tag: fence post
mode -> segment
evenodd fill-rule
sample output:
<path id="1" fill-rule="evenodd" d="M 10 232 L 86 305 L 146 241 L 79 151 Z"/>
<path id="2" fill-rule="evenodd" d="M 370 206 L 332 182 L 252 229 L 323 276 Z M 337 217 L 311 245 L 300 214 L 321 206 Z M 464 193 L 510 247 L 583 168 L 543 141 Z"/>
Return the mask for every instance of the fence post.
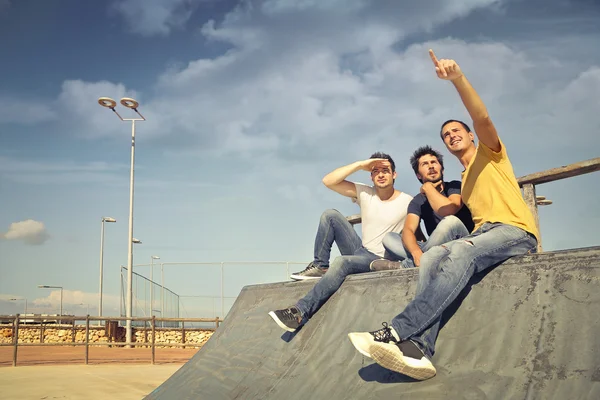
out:
<path id="1" fill-rule="evenodd" d="M 89 314 L 86 315 L 85 335 L 85 363 L 87 366 L 89 359 Z"/>
<path id="2" fill-rule="evenodd" d="M 186 343 L 185 332 L 185 322 L 183 321 L 181 321 L 182 327 L 182 344 L 184 344 Z M 185 349 L 185 346 L 182 347 Z"/>
<path id="3" fill-rule="evenodd" d="M 19 315 L 21 314 L 16 314 L 14 322 L 14 328 L 13 333 L 14 331 L 13 340 L 14 347 L 13 356 L 13 367 L 16 367 L 17 363 L 18 344 L 19 328 Z"/>
<path id="4" fill-rule="evenodd" d="M 151 337 L 151 364 L 154 365 L 155 363 L 155 328 L 156 324 L 155 320 L 155 316 L 153 314 L 151 322 L 151 328 L 152 332 Z"/>
<path id="5" fill-rule="evenodd" d="M 40 343 L 44 343 L 44 332 L 45 328 L 44 324 L 44 320 L 43 319 L 39 322 L 41 322 L 40 331 Z"/>
<path id="6" fill-rule="evenodd" d="M 76 341 L 76 322 L 74 318 L 72 321 L 72 343 L 75 343 Z"/>
<path id="7" fill-rule="evenodd" d="M 533 216 L 538 232 L 540 232 L 539 219 L 537 203 L 536 194 L 536 189 L 534 184 L 529 183 L 523 185 L 523 189 L 524 199 L 529 209 Z M 537 246 L 537 252 L 543 252 L 542 247 L 541 232 L 540 237 Z"/>
<path id="8" fill-rule="evenodd" d="M 224 262 L 221 262 L 221 314 L 224 315 Z"/>

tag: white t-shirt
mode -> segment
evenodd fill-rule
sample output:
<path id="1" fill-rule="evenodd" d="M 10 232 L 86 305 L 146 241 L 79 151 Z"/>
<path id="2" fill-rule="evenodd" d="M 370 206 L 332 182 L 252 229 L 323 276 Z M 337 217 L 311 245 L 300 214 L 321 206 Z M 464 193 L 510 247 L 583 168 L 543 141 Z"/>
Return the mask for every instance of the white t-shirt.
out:
<path id="1" fill-rule="evenodd" d="M 378 196 L 374 188 L 360 183 L 355 183 L 357 198 L 357 203 L 361 208 L 362 244 L 367 250 L 376 255 L 383 257 L 385 252 L 382 242 L 384 235 L 389 232 L 394 232 L 399 233 L 402 231 L 407 213 L 408 206 L 413 197 L 403 192 L 395 199 L 391 201 L 382 201 Z"/>

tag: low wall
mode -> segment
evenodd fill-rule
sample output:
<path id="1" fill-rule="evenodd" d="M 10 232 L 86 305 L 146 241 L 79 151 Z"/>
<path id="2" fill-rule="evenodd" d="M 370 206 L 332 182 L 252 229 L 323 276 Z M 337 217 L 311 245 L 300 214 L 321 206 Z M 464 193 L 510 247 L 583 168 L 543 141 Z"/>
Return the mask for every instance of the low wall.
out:
<path id="1" fill-rule="evenodd" d="M 59 327 L 44 327 L 43 330 L 38 326 L 21 326 L 20 324 L 18 343 L 40 343 L 43 335 L 43 343 L 85 343 L 85 326 L 78 325 L 74 328 L 65 326 Z M 169 328 L 155 328 L 155 343 L 189 343 L 191 347 L 201 347 L 211 336 L 214 330 L 186 328 L 183 332 L 181 328 L 177 329 Z M 118 342 L 125 342 L 125 328 L 119 327 L 116 333 L 116 340 L 109 340 L 104 327 L 89 326 L 89 340 L 90 344 L 97 343 L 105 343 L 113 341 Z M 133 328 L 133 334 L 132 340 L 138 343 L 151 342 L 152 332 L 150 328 L 145 329 L 141 328 Z M 0 326 L 0 344 L 13 344 L 14 331 L 12 326 Z M 171 347 L 169 345 L 156 347 Z"/>

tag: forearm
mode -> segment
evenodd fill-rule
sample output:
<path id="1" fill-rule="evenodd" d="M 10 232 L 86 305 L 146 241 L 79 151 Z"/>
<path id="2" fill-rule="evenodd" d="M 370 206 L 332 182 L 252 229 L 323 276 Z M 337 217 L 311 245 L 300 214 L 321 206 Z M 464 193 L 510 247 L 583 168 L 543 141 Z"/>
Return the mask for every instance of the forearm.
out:
<path id="1" fill-rule="evenodd" d="M 453 80 L 452 81 L 464 105 L 472 119 L 476 123 L 488 119 L 489 115 L 486 107 L 481 98 L 464 75 L 463 75 L 458 78 Z"/>
<path id="2" fill-rule="evenodd" d="M 325 176 L 322 180 L 323 184 L 329 187 L 339 184 L 352 174 L 362 169 L 361 162 L 358 161 L 353 163 L 336 169 Z"/>
<path id="3" fill-rule="evenodd" d="M 402 232 L 402 240 L 403 244 L 406 249 L 411 255 L 415 253 L 416 252 L 420 252 L 421 250 L 417 242 L 416 236 L 415 236 L 414 232 L 409 229 L 404 229 Z"/>
<path id="4" fill-rule="evenodd" d="M 447 197 L 443 195 L 438 191 L 435 188 L 425 189 L 425 194 L 430 205 L 435 213 L 441 216 L 455 215 L 459 210 L 459 206 L 454 203 Z"/>

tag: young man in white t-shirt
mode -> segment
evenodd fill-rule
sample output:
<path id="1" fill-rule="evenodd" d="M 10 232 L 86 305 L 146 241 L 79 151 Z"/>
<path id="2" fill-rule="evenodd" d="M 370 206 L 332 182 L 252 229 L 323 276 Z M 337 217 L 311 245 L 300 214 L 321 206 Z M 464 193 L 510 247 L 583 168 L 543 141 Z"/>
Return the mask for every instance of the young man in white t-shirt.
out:
<path id="1" fill-rule="evenodd" d="M 309 319 L 329 298 L 341 286 L 347 275 L 366 272 L 370 272 L 370 263 L 375 260 L 384 256 L 385 250 L 381 241 L 387 232 L 399 233 L 404 225 L 408 205 L 413 197 L 407 194 L 394 189 L 394 181 L 396 177 L 395 164 L 389 155 L 379 152 L 372 155 L 370 159 L 353 163 L 335 170 L 324 177 L 323 182 L 327 187 L 347 197 L 354 198 L 360 207 L 362 223 L 362 241 L 352 227 L 338 211 L 326 213 L 329 219 L 328 223 L 322 225 L 331 229 L 319 229 L 317 236 L 318 242 L 330 250 L 334 239 L 343 255 L 335 259 L 319 281 L 308 293 L 293 306 L 283 309 L 269 312 L 269 314 L 281 328 L 293 332 Z M 349 175 L 360 170 L 370 171 L 373 187 L 345 180 Z M 324 267 L 317 264 L 318 269 Z"/>

